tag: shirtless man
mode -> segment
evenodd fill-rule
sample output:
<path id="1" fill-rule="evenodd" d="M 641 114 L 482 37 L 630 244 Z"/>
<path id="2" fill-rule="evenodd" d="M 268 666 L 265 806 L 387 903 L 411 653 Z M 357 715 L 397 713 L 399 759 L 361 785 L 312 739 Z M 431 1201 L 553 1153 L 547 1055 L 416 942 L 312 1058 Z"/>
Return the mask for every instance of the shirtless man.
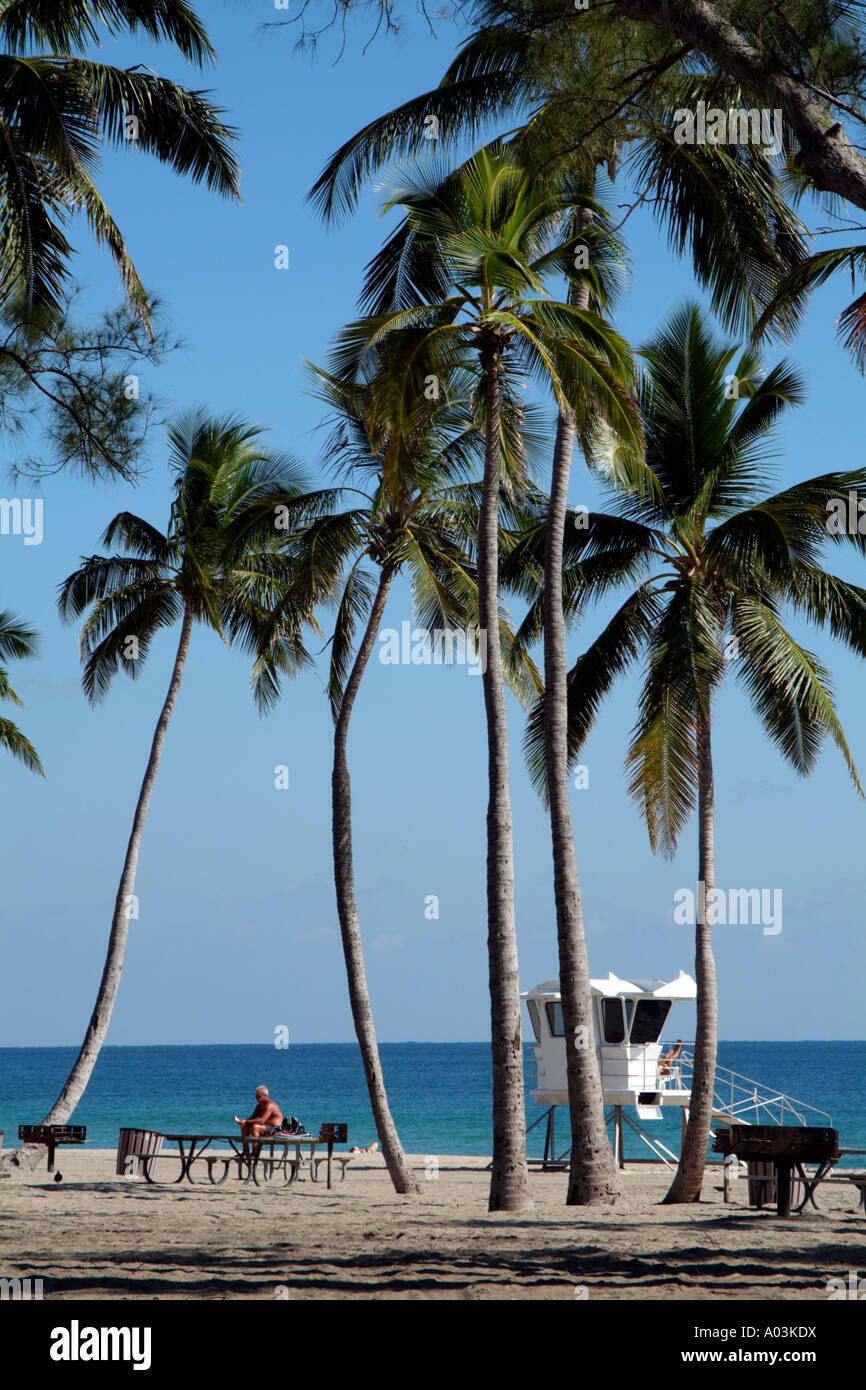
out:
<path id="1" fill-rule="evenodd" d="M 283 1114 L 277 1103 L 269 1098 L 268 1087 L 260 1086 L 255 1090 L 256 1106 L 251 1116 L 246 1119 L 242 1119 L 236 1115 L 232 1119 L 240 1125 L 242 1137 L 260 1138 L 278 1132 L 283 1121 Z"/>

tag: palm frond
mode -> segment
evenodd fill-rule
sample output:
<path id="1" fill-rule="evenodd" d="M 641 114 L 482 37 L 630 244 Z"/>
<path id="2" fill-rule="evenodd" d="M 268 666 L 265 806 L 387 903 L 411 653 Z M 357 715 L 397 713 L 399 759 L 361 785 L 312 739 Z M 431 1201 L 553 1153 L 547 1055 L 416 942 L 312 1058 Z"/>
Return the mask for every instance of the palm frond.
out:
<path id="1" fill-rule="evenodd" d="M 0 39 L 11 52 L 23 52 L 32 44 L 58 53 L 86 48 L 99 41 L 103 34 L 144 33 L 155 42 L 171 42 L 186 59 L 199 65 L 215 62 L 216 56 L 201 20 L 185 0 L 36 0 L 7 0 L 0 15 Z"/>
<path id="2" fill-rule="evenodd" d="M 147 657 L 153 638 L 159 630 L 173 626 L 182 614 L 183 602 L 177 590 L 160 582 L 147 584 L 140 582 L 116 589 L 93 604 L 80 633 L 80 650 L 84 665 L 82 684 L 86 697 L 95 704 L 107 694 L 114 676 L 121 670 L 133 680 L 137 678 Z"/>
<path id="3" fill-rule="evenodd" d="M 5 718 L 0 718 L 0 748 L 4 749 L 31 771 L 43 777 L 45 773 L 37 752 L 31 743 L 16 725 L 11 721 Z"/>
<path id="4" fill-rule="evenodd" d="M 735 597 L 732 606 L 732 631 L 739 644 L 740 658 L 737 671 L 769 736 L 789 763 L 802 775 L 809 775 L 815 766 L 824 738 L 829 735 L 841 752 L 858 793 L 863 793 L 856 767 L 835 709 L 829 674 L 818 658 L 795 642 L 768 605 L 746 594 Z"/>
<path id="5" fill-rule="evenodd" d="M 681 832 L 694 810 L 697 791 L 696 735 L 700 720 L 709 720 L 712 691 L 723 675 L 719 619 L 710 596 L 692 579 L 675 590 L 654 628 L 649 647 L 649 657 L 638 707 L 638 718 L 632 734 L 626 761 L 630 793 L 641 808 L 648 830 L 652 849 L 672 858 Z"/>
<path id="6" fill-rule="evenodd" d="M 39 637 L 35 629 L 15 617 L 10 610 L 0 610 L 0 661 L 21 660 L 37 656 L 39 651 Z"/>

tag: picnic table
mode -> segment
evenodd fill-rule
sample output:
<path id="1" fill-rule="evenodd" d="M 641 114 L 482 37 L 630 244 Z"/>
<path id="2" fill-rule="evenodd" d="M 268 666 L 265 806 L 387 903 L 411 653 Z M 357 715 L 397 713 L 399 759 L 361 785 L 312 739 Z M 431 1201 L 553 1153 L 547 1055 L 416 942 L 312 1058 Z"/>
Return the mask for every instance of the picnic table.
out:
<path id="1" fill-rule="evenodd" d="M 321 1141 L 315 1135 L 282 1133 L 257 1139 L 246 1139 L 237 1134 L 174 1133 L 162 1135 L 164 1140 L 177 1144 L 180 1167 L 178 1176 L 170 1180 L 174 1185 L 185 1180 L 195 1182 L 192 1171 L 193 1164 L 202 1160 L 207 1166 L 209 1179 L 214 1186 L 224 1182 L 232 1165 L 236 1164 L 239 1178 L 258 1186 L 260 1173 L 265 1181 L 271 1180 L 276 1171 L 282 1172 L 286 1186 L 296 1181 L 305 1162 L 302 1149 L 309 1148 L 308 1164 L 313 1180 L 318 1180 L 314 1161 L 315 1150 Z M 159 1185 L 161 1180 L 155 1175 L 158 1160 L 174 1158 L 172 1154 L 158 1153 L 138 1156 L 141 1169 L 148 1184 Z M 214 1143 L 228 1146 L 230 1153 L 205 1153 Z M 216 1174 L 218 1164 L 222 1164 L 222 1173 Z"/>
<path id="2" fill-rule="evenodd" d="M 809 1180 L 807 1193 L 797 1210 L 802 1210 L 808 1200 L 816 1210 L 822 1210 L 815 1194 L 815 1190 L 821 1182 L 848 1183 L 857 1189 L 859 1210 L 866 1212 L 866 1174 L 863 1170 L 842 1168 L 831 1163 L 819 1166 L 818 1170 Z M 866 1148 L 843 1148 L 839 1149 L 840 1158 L 847 1155 L 866 1155 Z"/>

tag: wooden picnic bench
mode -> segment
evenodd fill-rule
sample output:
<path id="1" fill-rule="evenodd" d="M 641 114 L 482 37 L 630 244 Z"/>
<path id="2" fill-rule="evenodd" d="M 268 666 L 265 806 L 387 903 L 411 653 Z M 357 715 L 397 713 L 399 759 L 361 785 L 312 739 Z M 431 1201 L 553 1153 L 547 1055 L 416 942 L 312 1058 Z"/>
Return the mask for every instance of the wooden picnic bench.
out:
<path id="1" fill-rule="evenodd" d="M 244 1170 L 246 1159 L 242 1154 L 200 1154 L 193 1161 L 202 1163 L 207 1166 L 209 1180 L 214 1185 L 219 1185 L 224 1182 L 233 1163 L 237 1166 L 237 1179 L 244 1179 Z M 215 1170 L 221 1163 L 224 1167 L 221 1175 L 215 1177 Z"/>
<path id="2" fill-rule="evenodd" d="M 193 1164 L 206 1166 L 209 1182 L 220 1186 L 226 1179 L 232 1165 L 236 1165 L 238 1179 L 258 1185 L 260 1176 L 266 1183 L 281 1172 L 286 1186 L 302 1179 L 302 1170 L 308 1167 L 312 1182 L 318 1182 L 321 1165 L 326 1163 L 328 1188 L 332 1187 L 332 1168 L 335 1161 L 341 1166 L 340 1180 L 344 1180 L 347 1167 L 353 1155 L 333 1155 L 334 1144 L 347 1140 L 347 1125 L 334 1123 L 322 1125 L 318 1136 L 308 1133 L 278 1133 L 254 1139 L 232 1134 L 181 1133 L 165 1134 L 141 1130 L 122 1130 L 118 1150 L 118 1171 L 130 1175 L 141 1174 L 150 1185 L 162 1185 L 158 1174 L 159 1161 L 179 1158 L 180 1170 L 177 1176 L 166 1181 L 174 1185 L 183 1181 L 194 1182 Z M 164 1140 L 177 1145 L 177 1155 L 165 1153 L 162 1147 Z M 229 1152 L 205 1152 L 214 1144 L 228 1145 Z M 316 1155 L 316 1148 L 326 1146 L 326 1154 Z"/>
<path id="3" fill-rule="evenodd" d="M 830 1182 L 835 1183 L 850 1184 L 857 1188 L 858 1196 L 858 1208 L 866 1213 L 866 1170 L 848 1169 L 841 1168 L 831 1169 L 826 1172 L 819 1173 L 811 1184 L 807 1199 L 817 1211 L 822 1209 L 815 1197 L 815 1189 L 822 1183 Z M 866 1155 L 866 1149 L 858 1148 L 840 1148 L 839 1153 L 840 1158 L 847 1155 Z"/>
<path id="4" fill-rule="evenodd" d="M 340 1182 L 345 1180 L 347 1168 L 357 1155 L 351 1154 L 332 1154 L 331 1163 L 340 1165 Z M 314 1182 L 318 1180 L 318 1171 L 322 1164 L 328 1164 L 329 1160 L 326 1154 L 313 1159 L 311 1170 L 311 1177 Z"/>

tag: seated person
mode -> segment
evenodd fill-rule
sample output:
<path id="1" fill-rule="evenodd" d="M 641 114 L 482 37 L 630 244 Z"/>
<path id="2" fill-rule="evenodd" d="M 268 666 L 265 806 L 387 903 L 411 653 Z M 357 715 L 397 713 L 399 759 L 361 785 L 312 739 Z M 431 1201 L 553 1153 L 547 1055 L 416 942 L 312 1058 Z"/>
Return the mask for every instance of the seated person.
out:
<path id="1" fill-rule="evenodd" d="M 682 1040 L 678 1039 L 673 1047 L 668 1049 L 659 1059 L 659 1071 L 661 1076 L 667 1076 L 671 1074 L 672 1064 L 679 1056 L 682 1050 Z"/>
<path id="2" fill-rule="evenodd" d="M 256 1106 L 251 1116 L 244 1120 L 235 1115 L 232 1119 L 240 1125 L 242 1137 L 260 1138 L 280 1133 L 283 1122 L 283 1114 L 277 1103 L 269 1098 L 268 1087 L 258 1086 L 255 1092 Z"/>

